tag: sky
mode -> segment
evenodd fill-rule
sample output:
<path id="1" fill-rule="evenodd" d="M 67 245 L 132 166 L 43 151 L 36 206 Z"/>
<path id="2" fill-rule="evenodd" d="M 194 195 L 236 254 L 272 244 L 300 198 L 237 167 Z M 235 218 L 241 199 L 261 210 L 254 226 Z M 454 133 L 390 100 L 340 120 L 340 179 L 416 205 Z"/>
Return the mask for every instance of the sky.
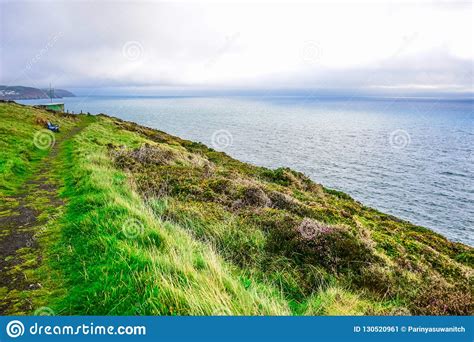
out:
<path id="1" fill-rule="evenodd" d="M 246 92 L 261 91 L 289 93 L 307 90 L 330 94 L 402 94 L 408 96 L 450 94 L 454 96 L 473 96 L 474 42 L 472 1 L 361 1 L 245 1 L 185 1 L 181 2 L 159 1 L 0 1 L 0 84 L 45 87 L 51 83 L 58 88 L 72 89 L 79 93 L 94 89 L 100 93 L 111 94 L 130 93 L 148 95 L 167 93 L 218 92 Z"/>

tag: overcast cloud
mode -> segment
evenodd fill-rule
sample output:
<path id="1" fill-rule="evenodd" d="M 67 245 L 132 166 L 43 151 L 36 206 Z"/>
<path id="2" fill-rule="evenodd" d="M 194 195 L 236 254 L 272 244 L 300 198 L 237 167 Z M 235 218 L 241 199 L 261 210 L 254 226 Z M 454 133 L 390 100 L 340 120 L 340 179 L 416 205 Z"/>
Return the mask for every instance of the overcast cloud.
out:
<path id="1" fill-rule="evenodd" d="M 165 90 L 286 89 L 321 89 L 338 92 L 352 90 L 369 92 L 438 93 L 473 94 L 473 47 L 472 6 L 471 2 L 357 1 L 349 2 L 275 3 L 270 1 L 233 3 L 211 2 L 207 3 L 140 1 L 113 2 L 109 1 L 1 1 L 1 41 L 0 84 L 15 85 L 46 86 L 51 82 L 57 87 L 69 88 L 140 89 L 145 93 Z"/>

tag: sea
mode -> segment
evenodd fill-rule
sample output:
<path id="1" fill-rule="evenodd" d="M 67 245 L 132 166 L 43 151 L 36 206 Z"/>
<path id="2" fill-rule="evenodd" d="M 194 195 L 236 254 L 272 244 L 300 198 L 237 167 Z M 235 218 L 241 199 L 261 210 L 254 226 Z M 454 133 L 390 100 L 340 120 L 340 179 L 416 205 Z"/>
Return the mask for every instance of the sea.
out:
<path id="1" fill-rule="evenodd" d="M 343 191 L 364 204 L 441 233 L 449 239 L 474 246 L 474 100 L 351 97 L 265 96 L 182 96 L 178 97 L 166 96 L 143 97 L 135 96 L 86 96 L 60 99 L 70 113 L 103 113 L 164 131 L 182 138 L 200 142 L 242 161 L 271 168 L 288 167 L 301 172 L 326 187 Z M 27 104 L 47 102 L 47 100 L 16 101 Z"/>

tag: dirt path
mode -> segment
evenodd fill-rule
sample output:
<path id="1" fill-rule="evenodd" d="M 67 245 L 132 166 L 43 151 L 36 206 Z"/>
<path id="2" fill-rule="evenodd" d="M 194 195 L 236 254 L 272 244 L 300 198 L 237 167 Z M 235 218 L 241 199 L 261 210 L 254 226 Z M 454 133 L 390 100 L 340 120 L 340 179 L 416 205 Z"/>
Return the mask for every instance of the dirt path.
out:
<path id="1" fill-rule="evenodd" d="M 26 181 L 17 195 L 7 198 L 9 205 L 0 209 L 0 212 L 6 212 L 7 216 L 0 217 L 0 315 L 31 313 L 35 309 L 31 301 L 31 297 L 34 291 L 41 289 L 42 285 L 33 281 L 28 275 L 32 271 L 40 266 L 42 261 L 42 252 L 37 237 L 44 229 L 49 220 L 64 204 L 58 193 L 60 185 L 53 173 L 55 168 L 53 165 L 64 142 L 70 139 L 85 127 L 77 126 L 70 130 L 55 143 L 47 157 L 42 160 L 38 169 L 30 179 Z"/>

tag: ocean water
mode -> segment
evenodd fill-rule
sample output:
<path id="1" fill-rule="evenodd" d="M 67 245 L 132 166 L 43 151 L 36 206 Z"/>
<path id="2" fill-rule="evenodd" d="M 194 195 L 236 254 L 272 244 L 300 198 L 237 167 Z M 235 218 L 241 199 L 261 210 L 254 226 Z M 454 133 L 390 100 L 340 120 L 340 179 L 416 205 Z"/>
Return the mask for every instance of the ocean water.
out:
<path id="1" fill-rule="evenodd" d="M 425 99 L 325 98 L 285 97 L 96 97 L 64 98 L 66 109 L 76 112 L 104 113 L 151 127 L 194 141 L 198 141 L 243 161 L 272 168 L 286 166 L 302 172 L 327 187 L 344 191 L 364 204 L 434 230 L 454 241 L 459 241 L 474 246 L 474 114 L 474 101 L 456 101 Z M 40 101 L 20 101 L 27 104 Z"/>

